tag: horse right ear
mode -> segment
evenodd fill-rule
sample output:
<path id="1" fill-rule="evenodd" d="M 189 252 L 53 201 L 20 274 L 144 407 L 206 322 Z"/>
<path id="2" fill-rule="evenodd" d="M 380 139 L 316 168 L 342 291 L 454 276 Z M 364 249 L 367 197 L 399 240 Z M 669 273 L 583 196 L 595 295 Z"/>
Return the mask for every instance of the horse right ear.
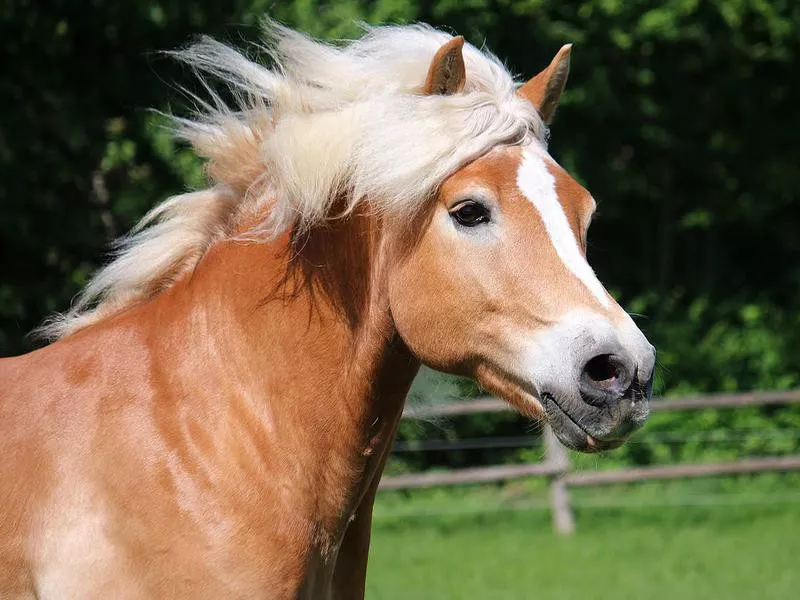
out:
<path id="1" fill-rule="evenodd" d="M 427 95 L 450 95 L 462 91 L 466 82 L 466 74 L 463 53 L 464 38 L 458 35 L 446 43 L 438 50 L 433 59 L 429 68 L 423 89 L 423 93 Z"/>

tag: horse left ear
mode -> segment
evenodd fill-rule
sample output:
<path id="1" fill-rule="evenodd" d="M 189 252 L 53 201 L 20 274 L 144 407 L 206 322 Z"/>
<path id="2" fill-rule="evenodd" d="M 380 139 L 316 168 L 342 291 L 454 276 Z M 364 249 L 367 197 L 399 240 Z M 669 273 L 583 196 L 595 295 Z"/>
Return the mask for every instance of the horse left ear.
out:
<path id="1" fill-rule="evenodd" d="M 450 95 L 462 91 L 466 82 L 466 74 L 463 53 L 464 37 L 458 36 L 453 38 L 442 46 L 434 56 L 428 71 L 423 91 L 427 95 Z"/>
<path id="2" fill-rule="evenodd" d="M 518 94 L 529 101 L 536 107 L 545 123 L 549 125 L 551 123 L 567 80 L 570 67 L 570 56 L 572 44 L 566 44 L 560 49 L 547 68 L 531 79 L 518 90 Z"/>

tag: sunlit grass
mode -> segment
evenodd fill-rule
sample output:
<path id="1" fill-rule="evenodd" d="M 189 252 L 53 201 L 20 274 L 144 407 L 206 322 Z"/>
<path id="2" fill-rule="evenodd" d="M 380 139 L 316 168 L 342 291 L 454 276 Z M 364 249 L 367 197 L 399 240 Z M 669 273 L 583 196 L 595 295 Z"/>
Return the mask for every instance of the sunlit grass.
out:
<path id="1" fill-rule="evenodd" d="M 648 600 L 779 599 L 798 597 L 800 586 L 800 491 L 784 481 L 776 487 L 769 479 L 740 478 L 738 482 L 640 486 L 608 490 L 582 490 L 576 496 L 578 532 L 571 538 L 560 538 L 551 532 L 548 510 L 538 508 L 547 497 L 531 489 L 527 499 L 522 485 L 509 489 L 476 488 L 471 490 L 433 491 L 403 499 L 396 495 L 385 495 L 378 501 L 368 577 L 368 598 L 379 600 L 424 598 L 441 599 L 485 598 L 567 600 L 644 599 Z M 625 504 L 626 508 L 608 508 L 616 500 Z"/>

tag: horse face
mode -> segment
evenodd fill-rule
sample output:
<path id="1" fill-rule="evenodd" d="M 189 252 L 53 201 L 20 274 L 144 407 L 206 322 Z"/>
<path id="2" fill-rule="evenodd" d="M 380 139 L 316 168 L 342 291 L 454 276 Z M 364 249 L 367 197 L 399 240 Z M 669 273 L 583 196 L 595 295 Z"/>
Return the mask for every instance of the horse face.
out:
<path id="1" fill-rule="evenodd" d="M 596 204 L 590 195 L 552 159 L 538 141 L 524 146 L 499 147 L 453 174 L 441 187 L 435 203 L 417 224 L 413 243 L 391 272 L 389 292 L 392 313 L 398 333 L 421 360 L 433 368 L 474 378 L 479 384 L 532 416 L 547 416 L 557 437 L 568 447 L 589 451 L 615 447 L 646 420 L 656 352 L 627 314 L 606 291 L 586 261 L 586 235 Z M 566 77 L 569 47 L 565 47 L 547 68 L 519 91 L 533 102 L 546 122 L 550 122 Z"/>
<path id="2" fill-rule="evenodd" d="M 450 177 L 443 185 L 416 244 L 392 272 L 390 292 L 392 312 L 399 334 L 422 361 L 437 369 L 473 377 L 480 385 L 513 403 L 518 409 L 533 415 L 547 415 L 559 439 L 572 448 L 587 450 L 614 447 L 647 418 L 655 351 L 629 317 L 604 289 L 585 260 L 586 233 L 594 210 L 593 198 L 537 145 L 525 148 L 513 147 L 494 150 Z"/>

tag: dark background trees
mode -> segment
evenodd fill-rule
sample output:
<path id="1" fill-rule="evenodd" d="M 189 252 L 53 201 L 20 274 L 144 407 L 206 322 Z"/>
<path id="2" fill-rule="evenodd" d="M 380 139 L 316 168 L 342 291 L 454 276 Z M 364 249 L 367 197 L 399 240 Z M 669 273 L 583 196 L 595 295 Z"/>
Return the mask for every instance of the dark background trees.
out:
<path id="1" fill-rule="evenodd" d="M 7 0 L 0 7 L 0 215 L 0 356 L 18 353 L 34 347 L 25 335 L 52 311 L 63 310 L 104 257 L 109 240 L 127 230 L 153 203 L 202 181 L 202 168 L 186 149 L 172 143 L 152 109 L 181 111 L 186 103 L 174 84 L 189 84 L 191 76 L 157 51 L 183 45 L 200 32 L 242 45 L 257 38 L 257 21 L 264 13 L 318 36 L 339 38 L 357 34 L 356 21 L 381 22 L 423 20 L 464 34 L 473 44 L 486 44 L 520 75 L 535 74 L 564 42 L 575 42 L 571 80 L 552 133 L 552 153 L 590 188 L 600 205 L 590 238 L 590 258 L 603 281 L 619 295 L 660 349 L 661 391 L 716 390 L 800 385 L 800 244 L 797 196 L 800 189 L 800 92 L 796 67 L 800 52 L 800 3 L 777 0 L 672 0 L 655 4 L 643 0 L 566 2 L 551 0 L 346 0 L 339 2 L 233 0 L 223 3 L 171 0 L 94 0 L 90 2 Z"/>

